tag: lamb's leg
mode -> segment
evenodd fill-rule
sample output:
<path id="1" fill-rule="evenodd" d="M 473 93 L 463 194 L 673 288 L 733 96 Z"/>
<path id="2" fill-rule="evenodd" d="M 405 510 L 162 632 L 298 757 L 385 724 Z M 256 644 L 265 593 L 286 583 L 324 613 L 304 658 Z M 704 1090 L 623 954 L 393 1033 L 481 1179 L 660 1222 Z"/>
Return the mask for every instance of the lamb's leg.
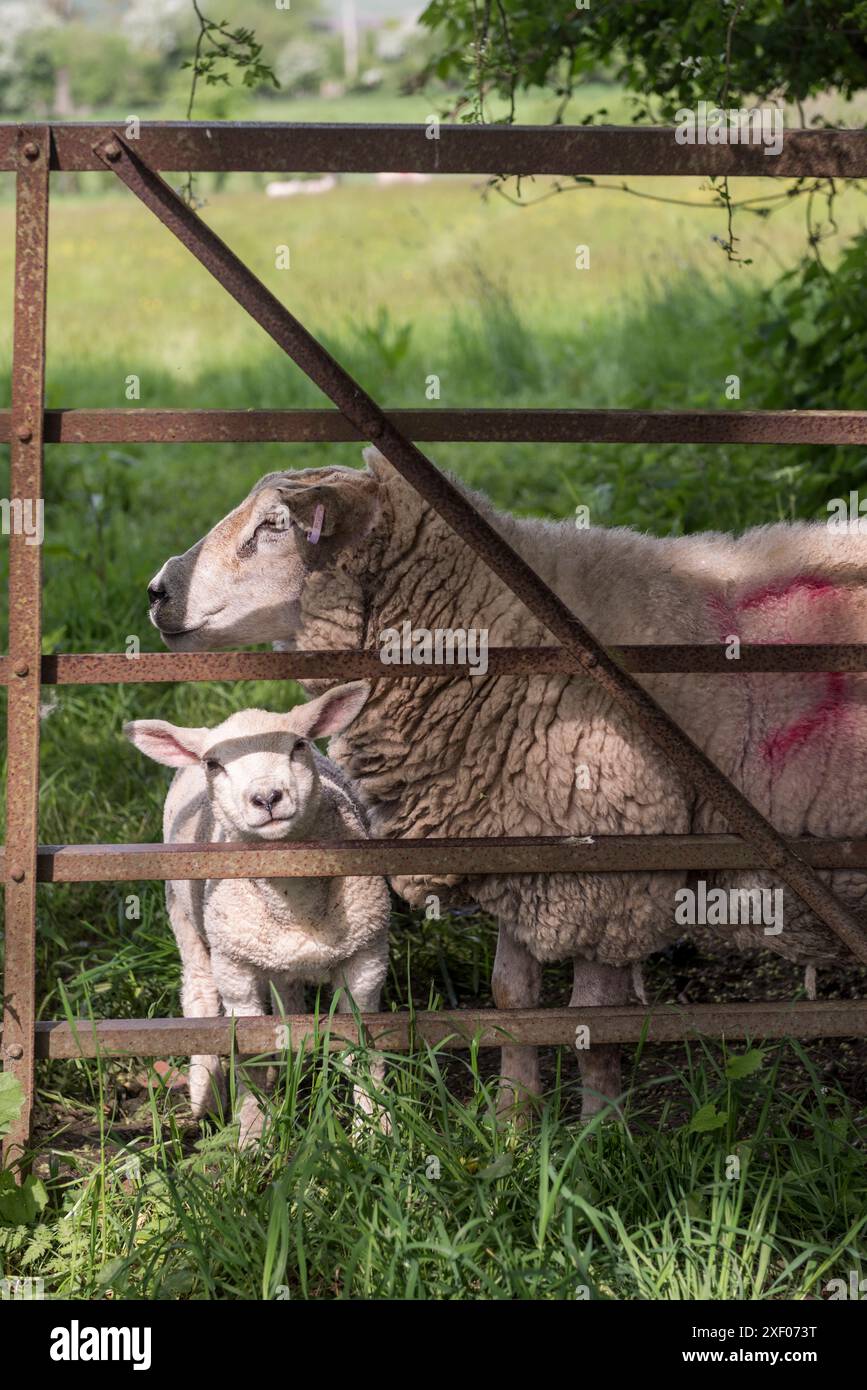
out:
<path id="1" fill-rule="evenodd" d="M 497 1009 L 535 1008 L 540 1003 L 542 982 L 542 965 L 511 934 L 506 926 L 500 925 L 492 979 L 492 992 Z M 541 1091 L 538 1051 L 535 1046 L 509 1044 L 501 1048 L 500 1083 L 498 1111 L 526 1112 L 533 1100 Z"/>
<path id="2" fill-rule="evenodd" d="M 341 991 L 337 1006 L 340 1013 L 350 1013 L 354 1005 L 361 1013 L 379 1011 L 381 991 L 387 970 L 388 958 L 387 940 L 356 953 L 335 970 L 332 979 L 335 988 L 340 987 Z M 376 1117 L 381 1130 L 386 1134 L 391 1130 L 388 1113 L 381 1108 L 363 1085 L 357 1083 L 352 1091 L 357 1118 L 363 1115 Z M 368 1055 L 372 1080 L 378 1085 L 384 1078 L 384 1059 L 380 1053 L 373 1051 Z"/>
<path id="3" fill-rule="evenodd" d="M 594 1045 L 592 1017 L 588 1016 L 590 1031 L 590 1048 L 577 1050 L 582 1081 L 582 1118 L 587 1120 L 604 1108 L 608 1100 L 615 1100 L 621 1093 L 621 1057 L 619 1045 Z M 629 1001 L 631 976 L 629 968 L 619 968 L 581 960 L 576 958 L 574 962 L 573 988 L 569 1006 L 582 1008 L 604 1005 L 624 1004 Z"/>
<path id="4" fill-rule="evenodd" d="M 253 970 L 214 952 L 212 956 L 213 973 L 227 1015 L 239 1017 L 256 1017 L 268 1013 L 266 982 Z M 240 1122 L 239 1142 L 242 1147 L 252 1144 L 260 1138 L 264 1123 L 264 1112 L 256 1095 L 250 1090 L 245 1063 L 255 1054 L 239 1054 L 237 1059 L 236 1086 L 236 1112 Z"/>
<path id="5" fill-rule="evenodd" d="M 179 947 L 182 963 L 181 1003 L 184 1017 L 217 1017 L 222 1011 L 220 995 L 213 977 L 210 954 L 206 943 L 172 891 L 173 885 L 167 883 L 167 902 L 172 928 Z M 193 1114 L 198 1118 L 212 1111 L 218 1114 L 225 1109 L 225 1080 L 220 1058 L 216 1055 L 196 1054 L 190 1058 L 189 1079 L 190 1098 Z"/>

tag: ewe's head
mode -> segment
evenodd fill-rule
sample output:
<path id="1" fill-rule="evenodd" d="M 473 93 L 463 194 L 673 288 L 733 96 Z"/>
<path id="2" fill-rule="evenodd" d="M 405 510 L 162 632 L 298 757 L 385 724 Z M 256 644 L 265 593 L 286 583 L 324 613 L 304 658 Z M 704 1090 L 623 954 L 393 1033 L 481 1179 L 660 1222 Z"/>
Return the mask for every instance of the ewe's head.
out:
<path id="1" fill-rule="evenodd" d="M 313 755 L 312 739 L 342 732 L 360 712 L 370 690 L 366 682 L 347 683 L 284 715 L 249 709 L 236 713 L 215 728 L 182 728 L 161 720 L 139 720 L 124 725 L 124 733 L 139 750 L 159 763 L 172 767 L 200 766 L 205 772 L 208 793 L 218 822 L 239 837 L 273 839 L 302 837 L 314 827 L 320 796 L 320 782 Z"/>
<path id="2" fill-rule="evenodd" d="M 152 579 L 148 588 L 150 618 L 172 650 L 204 650 L 261 642 L 292 641 L 301 623 L 302 596 L 308 583 L 316 590 L 313 605 L 318 613 L 342 610 L 353 597 L 354 574 L 365 567 L 364 542 L 380 516 L 381 482 L 376 472 L 337 467 L 270 474 L 261 480 L 242 503 L 184 554 L 170 558 Z M 366 451 L 367 462 L 376 468 L 375 451 Z M 347 645 L 345 639 L 328 645 Z"/>

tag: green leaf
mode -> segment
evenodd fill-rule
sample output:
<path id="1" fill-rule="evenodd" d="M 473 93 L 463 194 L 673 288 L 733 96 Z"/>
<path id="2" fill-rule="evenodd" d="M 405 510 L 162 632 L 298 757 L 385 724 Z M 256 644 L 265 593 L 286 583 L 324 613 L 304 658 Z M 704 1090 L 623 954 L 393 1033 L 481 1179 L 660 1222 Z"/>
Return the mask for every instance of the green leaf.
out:
<path id="1" fill-rule="evenodd" d="M 684 1206 L 687 1213 L 690 1218 L 696 1220 L 704 1219 L 706 1215 L 705 1207 L 700 1195 L 696 1193 L 690 1193 L 684 1199 Z"/>
<path id="2" fill-rule="evenodd" d="M 720 1129 L 726 1124 L 728 1117 L 728 1112 L 717 1112 L 713 1102 L 709 1102 L 698 1110 L 687 1127 L 689 1132 L 698 1133 L 706 1133 Z"/>
<path id="3" fill-rule="evenodd" d="M 20 1082 L 11 1073 L 3 1072 L 0 1076 L 0 1136 L 5 1135 L 9 1130 L 21 1111 L 24 1101 L 24 1094 Z"/>
<path id="4" fill-rule="evenodd" d="M 512 1170 L 514 1161 L 512 1154 L 506 1153 L 500 1155 L 489 1165 L 478 1174 L 479 1178 L 486 1181 L 491 1181 L 507 1175 Z"/>
<path id="5" fill-rule="evenodd" d="M 7 1171 L 0 1174 L 0 1222 L 15 1226 L 32 1224 L 46 1207 L 48 1200 L 48 1194 L 42 1181 L 32 1175 L 28 1176 L 22 1185 L 17 1185 L 12 1174 Z"/>
<path id="6" fill-rule="evenodd" d="M 764 1050 L 753 1049 L 742 1055 L 729 1057 L 725 1067 L 725 1073 L 728 1079 L 735 1080 L 742 1079 L 760 1070 L 764 1064 L 766 1054 Z"/>

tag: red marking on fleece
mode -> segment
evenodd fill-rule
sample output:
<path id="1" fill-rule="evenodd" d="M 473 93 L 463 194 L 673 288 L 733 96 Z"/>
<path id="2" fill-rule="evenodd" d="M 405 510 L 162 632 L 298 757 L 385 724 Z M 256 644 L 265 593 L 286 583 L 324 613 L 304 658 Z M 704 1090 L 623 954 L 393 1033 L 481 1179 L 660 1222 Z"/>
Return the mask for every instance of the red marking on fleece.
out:
<path id="1" fill-rule="evenodd" d="M 766 761 L 778 766 L 813 737 L 836 724 L 845 707 L 848 682 L 842 673 L 829 673 L 825 678 L 825 691 L 819 703 L 789 725 L 773 731 L 762 743 L 761 752 Z"/>
<path id="2" fill-rule="evenodd" d="M 820 678 L 821 694 L 817 703 L 791 723 L 773 730 L 761 744 L 761 754 L 766 761 L 778 767 L 814 737 L 834 726 L 845 710 L 849 683 L 846 676 L 840 673 L 828 673 Z M 813 576 L 801 576 L 787 581 L 771 583 L 749 592 L 734 603 L 729 603 L 720 595 L 712 596 L 707 603 L 718 624 L 721 641 L 737 635 L 737 618 L 742 613 L 787 601 L 797 594 L 811 601 L 841 596 L 842 591 L 828 580 Z M 764 639 L 782 642 L 795 640 L 787 635 Z"/>
<path id="3" fill-rule="evenodd" d="M 759 608 L 787 601 L 795 595 L 809 596 L 810 601 L 838 596 L 843 592 L 829 581 L 813 576 L 801 576 L 787 581 L 772 583 L 751 591 L 732 604 L 720 595 L 713 595 L 707 603 L 719 624 L 721 640 L 737 634 L 736 627 L 738 615 Z"/>
<path id="4" fill-rule="evenodd" d="M 796 593 L 809 593 L 812 598 L 819 598 L 838 593 L 838 588 L 826 580 L 810 576 L 796 578 L 781 584 L 772 584 L 751 592 L 737 603 L 736 610 L 743 611 L 762 606 L 770 602 L 786 600 Z"/>

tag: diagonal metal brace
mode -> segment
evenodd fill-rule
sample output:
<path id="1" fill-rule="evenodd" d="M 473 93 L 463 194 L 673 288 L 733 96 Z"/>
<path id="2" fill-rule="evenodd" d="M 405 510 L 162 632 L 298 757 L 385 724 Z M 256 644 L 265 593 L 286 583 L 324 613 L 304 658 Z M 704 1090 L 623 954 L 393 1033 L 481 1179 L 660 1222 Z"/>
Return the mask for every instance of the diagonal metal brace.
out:
<path id="1" fill-rule="evenodd" d="M 95 154 L 162 222 L 332 401 L 365 439 L 374 442 L 388 461 L 442 517 L 573 656 L 584 674 L 598 684 L 660 747 L 687 782 L 723 815 L 731 828 L 752 844 L 767 867 L 794 891 L 848 947 L 860 962 L 867 964 L 867 932 L 861 920 L 848 909 L 761 814 L 645 690 L 610 658 L 603 647 L 559 598 L 396 425 L 351 376 L 190 207 L 161 179 L 119 135 L 109 131 L 93 147 Z"/>

